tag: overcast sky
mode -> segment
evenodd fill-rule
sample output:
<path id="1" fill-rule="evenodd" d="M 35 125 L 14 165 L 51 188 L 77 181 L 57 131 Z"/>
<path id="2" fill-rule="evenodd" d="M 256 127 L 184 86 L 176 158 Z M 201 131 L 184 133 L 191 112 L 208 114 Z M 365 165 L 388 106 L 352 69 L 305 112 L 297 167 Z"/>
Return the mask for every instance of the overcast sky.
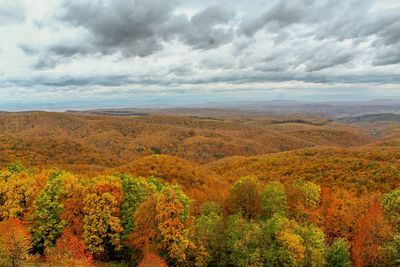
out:
<path id="1" fill-rule="evenodd" d="M 67 0 L 0 0 L 0 107 L 12 103 L 95 101 L 105 104 L 126 103 L 133 99 L 165 101 L 185 101 L 185 95 L 190 101 L 232 99 L 274 99 L 347 100 L 400 97 L 400 0 L 392 0 L 206 0 Z"/>

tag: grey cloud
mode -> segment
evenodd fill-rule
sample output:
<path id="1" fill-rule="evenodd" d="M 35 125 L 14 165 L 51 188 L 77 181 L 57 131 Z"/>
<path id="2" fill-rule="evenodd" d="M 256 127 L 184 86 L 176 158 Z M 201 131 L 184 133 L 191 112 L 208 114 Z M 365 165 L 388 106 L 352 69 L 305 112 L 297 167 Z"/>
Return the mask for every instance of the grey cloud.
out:
<path id="1" fill-rule="evenodd" d="M 156 0 L 152 1 L 142 0 L 130 1 L 132 0 L 122 0 L 118 1 L 66 2 L 63 13 L 60 17 L 60 19 L 76 27 L 81 27 L 88 31 L 91 35 L 92 39 L 87 40 L 100 52 L 104 54 L 109 54 L 113 53 L 117 50 L 121 50 L 125 55 L 133 55 L 146 56 L 151 54 L 160 49 L 161 45 L 158 33 L 160 28 L 170 20 L 173 15 L 174 6 L 179 2 L 175 0 L 170 1 Z"/>
<path id="2" fill-rule="evenodd" d="M 233 71 L 218 75 L 210 75 L 206 77 L 197 78 L 191 77 L 177 81 L 174 83 L 183 84 L 198 84 L 222 83 L 239 85 L 244 84 L 248 84 L 270 82 L 281 82 L 294 81 L 314 83 L 329 84 L 343 83 L 344 84 L 373 83 L 379 84 L 390 83 L 395 83 L 400 84 L 400 76 L 389 74 L 374 74 L 370 73 L 366 74 L 340 74 L 342 75 L 315 72 L 303 73 L 292 71 L 279 72 L 273 71 L 266 72 L 264 71 L 242 72 L 237 72 Z M 170 84 L 168 80 L 164 85 Z"/>
<path id="3" fill-rule="evenodd" d="M 400 76 L 393 74 L 374 73 L 344 74 L 313 72 L 305 73 L 293 71 L 286 71 L 284 72 L 271 70 L 251 71 L 228 70 L 221 74 L 210 74 L 203 77 L 196 77 L 196 75 L 181 75 L 174 78 L 157 76 L 149 77 L 145 75 L 136 77 L 129 75 L 63 75 L 59 76 L 51 74 L 44 74 L 28 76 L 8 77 L 0 83 L 5 87 L 44 88 L 51 88 L 51 91 L 60 92 L 71 87 L 77 87 L 82 91 L 92 87 L 108 88 L 118 93 L 118 88 L 122 86 L 126 87 L 130 85 L 139 85 L 145 92 L 146 86 L 154 85 L 160 86 L 168 90 L 175 88 L 184 87 L 187 85 L 196 85 L 221 83 L 238 85 L 268 82 L 278 82 L 295 81 L 328 84 L 344 83 L 345 84 L 370 83 L 382 84 L 389 83 L 395 83 L 400 84 Z M 178 71 L 188 71 L 187 69 L 175 70 Z"/>
<path id="4" fill-rule="evenodd" d="M 73 0 L 64 3 L 62 10 L 58 11 L 55 20 L 43 20 L 35 30 L 42 31 L 35 40 L 19 40 L 19 47 L 29 59 L 26 64 L 31 64 L 34 58 L 38 61 L 27 69 L 27 77 L 8 78 L 0 83 L 3 85 L 28 88 L 36 86 L 61 91 L 68 86 L 81 87 L 84 92 L 86 87 L 99 87 L 109 92 L 136 85 L 144 90 L 151 86 L 167 90 L 211 83 L 235 85 L 269 82 L 274 83 L 293 81 L 328 84 L 385 83 L 400 84 L 399 66 L 400 62 L 400 8 L 384 9 L 385 5 L 379 6 L 380 0 L 275 0 L 267 1 L 257 0 L 257 9 L 251 1 L 212 0 L 212 6 L 208 0 L 189 0 L 196 8 L 184 10 L 185 1 L 173 0 L 103 0 L 89 1 Z M 119 64 L 118 60 L 125 57 L 149 57 L 124 60 L 114 71 L 121 70 L 121 75 L 98 74 L 95 66 L 86 67 L 89 61 L 100 65 L 102 70 L 107 69 L 110 58 L 117 59 L 113 64 Z M 46 31 L 55 28 L 66 31 L 65 37 L 59 34 L 46 38 Z M 131 64 L 146 64 L 140 74 L 132 73 Z M 11 44 L 0 47 L 3 51 L 10 51 Z M 52 71 L 46 72 L 59 64 L 65 64 Z"/>
<path id="5" fill-rule="evenodd" d="M 307 68 L 308 71 L 317 71 L 329 68 L 349 62 L 354 56 L 351 54 L 344 53 L 344 54 L 332 56 L 330 57 L 323 57 L 319 58 L 316 60 L 310 60 L 305 64 Z"/>
<path id="6" fill-rule="evenodd" d="M 208 6 L 208 7 L 202 10 L 197 13 L 191 18 L 191 22 L 195 25 L 200 26 L 206 26 L 211 27 L 215 25 L 221 24 L 225 24 L 231 20 L 235 13 L 233 11 L 226 7 L 212 6 Z"/>
<path id="7" fill-rule="evenodd" d="M 54 68 L 60 61 L 60 59 L 55 59 L 57 58 L 46 56 L 48 57 L 42 56 L 40 56 L 37 60 L 33 66 L 35 70 L 42 70 Z"/>
<path id="8" fill-rule="evenodd" d="M 26 14 L 25 10 L 20 2 L 21 1 L 16 0 L 14 1 L 4 1 L 0 2 L 0 24 L 4 25 L 5 24 L 19 23 L 25 20 Z"/>
<path id="9" fill-rule="evenodd" d="M 245 21 L 241 26 L 240 32 L 248 36 L 251 36 L 268 25 L 271 28 L 276 28 L 280 29 L 284 27 L 300 21 L 304 14 L 304 11 L 299 8 L 293 1 L 279 1 L 270 8 L 263 14 L 255 18 L 250 18 Z"/>
<path id="10" fill-rule="evenodd" d="M 38 70 L 49 69 L 53 68 L 59 64 L 64 63 L 75 56 L 80 55 L 84 55 L 91 52 L 95 53 L 95 49 L 84 45 L 67 43 L 62 43 L 54 44 L 49 46 L 44 50 L 37 47 L 28 43 L 22 43 L 17 45 L 25 54 L 31 56 L 36 57 L 36 61 L 33 65 L 33 68 Z"/>
<path id="11" fill-rule="evenodd" d="M 341 65 L 350 62 L 360 53 L 355 47 L 331 40 L 326 40 L 317 42 L 305 39 L 303 44 L 301 44 L 288 40 L 286 44 L 278 45 L 271 50 L 264 50 L 264 56 L 254 57 L 253 50 L 257 50 L 257 48 L 251 47 L 246 51 L 252 56 L 242 56 L 239 67 L 243 69 L 250 68 L 257 71 L 274 72 L 281 72 L 293 70 L 309 72 L 319 71 Z"/>
<path id="12" fill-rule="evenodd" d="M 240 33 L 250 37 L 260 30 L 265 30 L 269 32 L 277 32 L 281 33 L 286 28 L 290 26 L 302 24 L 312 28 L 312 33 L 316 38 L 321 39 L 330 38 L 334 37 L 340 40 L 348 39 L 363 38 L 373 35 L 381 38 L 383 43 L 388 44 L 399 41 L 400 37 L 399 30 L 400 12 L 400 8 L 394 8 L 386 10 L 374 10 L 373 7 L 376 2 L 375 0 L 339 0 L 335 1 L 323 0 L 290 0 L 286 1 L 278 0 L 261 15 L 254 17 L 250 16 L 241 24 Z"/>
<path id="13" fill-rule="evenodd" d="M 317 47 L 311 49 L 300 55 L 298 64 L 301 64 L 302 61 L 306 67 L 307 71 L 311 72 L 323 70 L 329 68 L 350 62 L 356 55 L 358 53 L 351 47 L 344 47 L 337 44 L 333 42 L 329 42 Z"/>
<path id="14" fill-rule="evenodd" d="M 285 53 L 281 50 L 279 52 L 271 54 L 263 58 L 257 63 L 252 66 L 252 69 L 256 71 L 263 72 L 281 72 L 289 70 L 294 64 L 294 62 L 295 58 L 291 57 L 290 59 L 286 58 L 284 58 L 283 53 Z M 249 64 L 248 62 L 242 61 L 240 65 L 241 68 L 248 68 Z"/>
<path id="15" fill-rule="evenodd" d="M 169 73 L 173 74 L 177 76 L 185 76 L 192 75 L 192 68 L 189 66 L 182 65 L 180 66 L 173 66 L 169 67 Z"/>
<path id="16" fill-rule="evenodd" d="M 38 53 L 38 50 L 35 48 L 26 43 L 20 43 L 22 44 L 18 44 L 17 47 L 21 49 L 25 54 L 30 55 L 34 55 Z"/>
<path id="17" fill-rule="evenodd" d="M 285 71 L 288 69 L 288 65 L 286 64 L 282 64 L 276 63 L 272 64 L 266 63 L 256 65 L 253 69 L 256 71 L 269 72 L 280 72 Z"/>
<path id="18" fill-rule="evenodd" d="M 242 74 L 233 73 L 222 76 L 197 79 L 189 82 L 192 83 L 205 83 L 203 84 L 221 82 L 235 84 L 266 82 L 278 82 L 295 81 L 317 83 L 327 84 L 342 83 L 346 84 L 369 83 L 400 83 L 400 76 L 389 74 L 366 74 L 348 75 L 326 74 L 314 72 L 306 73 L 298 73 L 292 71 L 278 72 L 270 71 L 272 72 L 257 72 Z"/>
<path id="19" fill-rule="evenodd" d="M 388 46 L 382 49 L 381 50 L 376 56 L 373 62 L 374 65 L 377 66 L 387 65 L 398 64 L 400 63 L 400 43 L 397 44 Z"/>
<path id="20" fill-rule="evenodd" d="M 98 86 L 119 86 L 130 82 L 130 78 L 125 75 L 105 75 L 97 77 L 93 76 L 59 76 L 40 74 L 42 75 L 36 75 L 29 77 L 20 77 L 10 78 L 7 83 L 18 86 L 30 87 L 35 86 L 57 87 L 76 86 L 87 86 L 91 85 Z"/>
<path id="21" fill-rule="evenodd" d="M 196 49 L 207 49 L 217 47 L 232 40 L 233 32 L 229 29 L 222 29 L 217 26 L 228 23 L 234 13 L 223 8 L 211 7 L 205 9 L 196 14 L 190 19 L 184 16 L 173 12 L 180 1 L 175 0 L 171 1 L 157 0 L 153 1 L 141 0 L 122 0 L 118 1 L 76 2 L 71 3 L 66 2 L 63 13 L 60 17 L 61 20 L 75 27 L 81 27 L 89 33 L 90 38 L 86 41 L 92 46 L 93 50 L 87 49 L 82 50 L 77 47 L 67 47 L 60 50 L 60 46 L 53 47 L 52 52 L 61 55 L 69 56 L 74 54 L 99 52 L 105 54 L 110 54 L 120 51 L 126 56 L 148 56 L 162 49 L 162 42 L 174 39 L 179 39 Z"/>
<path id="22" fill-rule="evenodd" d="M 374 65 L 380 65 L 395 64 L 399 63 L 397 54 L 399 54 L 397 49 L 400 42 L 400 7 L 388 9 L 378 10 L 373 8 L 377 2 L 373 0 L 342 0 L 334 1 L 322 0 L 318 1 L 312 0 L 304 0 L 296 1 L 291 0 L 287 1 L 275 1 L 275 4 L 269 7 L 265 12 L 258 16 L 245 19 L 240 28 L 240 33 L 251 38 L 258 31 L 263 30 L 269 33 L 276 33 L 274 41 L 277 46 L 287 39 L 294 39 L 300 36 L 295 30 L 291 31 L 289 29 L 298 25 L 304 25 L 310 29 L 310 34 L 318 40 L 330 39 L 343 40 L 350 39 L 355 43 L 367 41 L 369 37 L 377 40 L 373 43 L 374 53 L 370 54 L 370 58 Z M 317 59 L 321 57 L 315 57 L 306 64 L 309 71 L 319 70 L 347 62 L 351 60 L 354 56 L 342 53 L 336 56 L 320 62 Z M 324 52 L 329 54 L 329 49 Z"/>
<path id="23" fill-rule="evenodd" d="M 208 49 L 217 47 L 230 42 L 233 38 L 233 28 L 227 23 L 235 17 L 235 12 L 225 7 L 224 8 L 216 6 L 210 6 L 200 11 L 190 19 L 190 24 L 184 28 L 184 31 L 179 34 L 181 39 L 187 44 L 196 49 Z M 217 27 L 219 26 L 229 26 L 227 27 Z"/>
<path id="24" fill-rule="evenodd" d="M 80 54 L 83 55 L 89 53 L 95 49 L 91 48 L 84 44 L 79 44 L 61 43 L 57 43 L 59 44 L 54 44 L 49 46 L 48 51 L 51 54 L 59 55 L 65 57 L 70 57 L 76 54 Z"/>
<path id="25" fill-rule="evenodd" d="M 398 15 L 396 19 L 394 19 L 390 25 L 386 26 L 379 34 L 382 39 L 382 40 L 385 45 L 389 45 L 398 44 L 400 41 L 400 15 Z M 400 9 L 398 9 L 396 14 L 400 14 Z"/>
<path id="26" fill-rule="evenodd" d="M 242 24 L 240 29 L 240 33 L 250 37 L 260 30 L 265 30 L 269 32 L 280 32 L 284 29 L 293 25 L 301 24 L 316 27 L 316 31 L 312 32 L 319 38 L 323 38 L 335 36 L 339 38 L 351 38 L 362 34 L 362 32 L 367 32 L 367 29 L 361 29 L 364 23 L 365 18 L 369 16 L 370 9 L 374 1 L 372 0 L 339 0 L 335 1 L 325 0 L 289 0 L 285 1 L 281 0 L 277 0 L 274 5 L 271 6 L 258 16 L 246 18 Z"/>
<path id="27" fill-rule="evenodd" d="M 231 60 L 215 58 L 215 59 L 210 58 L 206 58 L 200 61 L 200 67 L 208 69 L 224 69 L 226 70 L 233 69 L 235 65 L 235 62 L 232 62 Z"/>

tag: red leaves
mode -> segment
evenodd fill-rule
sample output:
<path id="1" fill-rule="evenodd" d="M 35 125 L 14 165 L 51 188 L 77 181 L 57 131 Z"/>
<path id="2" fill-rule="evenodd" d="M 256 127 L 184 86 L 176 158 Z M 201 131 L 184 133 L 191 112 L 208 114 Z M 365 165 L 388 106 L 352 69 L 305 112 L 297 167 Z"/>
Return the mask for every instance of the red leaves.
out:
<path id="1" fill-rule="evenodd" d="M 146 253 L 143 258 L 138 267 L 167 267 L 166 261 L 163 259 L 152 253 Z"/>
<path id="2" fill-rule="evenodd" d="M 7 260 L 11 266 L 15 266 L 19 265 L 21 261 L 29 258 L 29 251 L 31 247 L 31 236 L 22 222 L 18 219 L 10 219 L 0 223 L 0 256 L 3 260 Z"/>
<path id="3" fill-rule="evenodd" d="M 382 249 L 382 245 L 390 239 L 393 230 L 385 219 L 382 208 L 379 203 L 376 203 L 370 207 L 365 215 L 358 220 L 356 234 L 353 241 L 352 254 L 353 260 L 356 267 L 384 265 L 384 255 Z"/>
<path id="4" fill-rule="evenodd" d="M 63 233 L 56 243 L 56 248 L 62 251 L 64 251 L 71 255 L 72 258 L 83 260 L 91 261 L 92 259 L 91 255 L 86 251 L 83 241 L 80 239 L 75 235 L 73 233 L 70 229 L 64 229 Z"/>
<path id="5" fill-rule="evenodd" d="M 67 228 L 63 232 L 63 233 L 57 241 L 55 247 L 47 251 L 47 261 L 51 263 L 60 263 L 67 264 L 70 266 L 90 266 L 93 260 L 91 255 L 86 251 L 85 246 L 82 240 L 75 235 L 72 230 Z"/>

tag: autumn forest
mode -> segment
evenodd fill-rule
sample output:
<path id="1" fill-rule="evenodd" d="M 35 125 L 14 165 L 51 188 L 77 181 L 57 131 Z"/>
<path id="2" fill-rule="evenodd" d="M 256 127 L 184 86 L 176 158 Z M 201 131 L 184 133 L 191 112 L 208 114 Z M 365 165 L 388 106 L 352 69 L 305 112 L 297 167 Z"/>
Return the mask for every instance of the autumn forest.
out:
<path id="1" fill-rule="evenodd" d="M 307 114 L 251 114 L 210 111 L 193 114 L 152 114 L 137 116 L 117 116 L 74 113 L 5 113 L 0 115 L 0 209 L 0 266 L 399 266 L 400 255 L 400 123 L 393 119 L 370 121 L 345 122 Z"/>

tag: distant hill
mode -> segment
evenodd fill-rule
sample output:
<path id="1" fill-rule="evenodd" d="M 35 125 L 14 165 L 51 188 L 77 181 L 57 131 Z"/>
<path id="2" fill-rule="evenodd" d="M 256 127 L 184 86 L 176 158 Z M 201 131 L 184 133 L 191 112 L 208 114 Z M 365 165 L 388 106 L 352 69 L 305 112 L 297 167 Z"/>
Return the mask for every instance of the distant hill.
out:
<path id="1" fill-rule="evenodd" d="M 131 116 L 116 116 L 96 115 L 78 112 L 69 113 L 35 112 L 6 113 L 0 114 L 0 164 L 4 165 L 17 159 L 30 166 L 67 166 L 75 171 L 88 169 L 113 168 L 121 166 L 143 157 L 156 154 L 165 154 L 200 163 L 207 163 L 226 157 L 239 155 L 251 156 L 316 146 L 332 146 L 345 147 L 363 145 L 376 141 L 368 131 L 356 126 L 333 122 L 313 115 L 301 114 L 285 114 L 256 115 L 245 113 L 219 113 L 214 110 L 195 115 L 155 114 Z M 143 112 L 135 111 L 135 115 Z"/>
<path id="2" fill-rule="evenodd" d="M 347 117 L 338 119 L 335 121 L 346 123 L 362 123 L 369 122 L 367 123 L 382 122 L 400 122 L 400 114 L 386 113 L 382 113 L 384 114 L 368 114 L 357 116 Z"/>
<path id="3" fill-rule="evenodd" d="M 330 188 L 347 188 L 360 194 L 370 191 L 377 191 L 386 192 L 394 189 L 400 186 L 400 144 L 396 146 L 389 146 L 385 147 L 377 146 L 367 146 L 355 148 L 344 148 L 326 147 L 310 148 L 266 155 L 255 157 L 232 157 L 213 162 L 207 165 L 212 171 L 232 182 L 241 177 L 250 175 L 255 176 L 266 182 L 273 180 L 280 180 L 284 182 L 290 182 L 299 179 L 303 179 L 313 181 Z"/>
<path id="4" fill-rule="evenodd" d="M 374 136 L 378 138 L 383 142 L 388 143 L 388 141 L 396 139 L 400 139 L 400 114 L 388 113 L 381 114 L 367 114 L 359 116 L 352 116 L 335 120 L 340 123 L 345 123 L 350 125 L 354 125 L 362 128 L 370 132 Z"/>
<path id="5" fill-rule="evenodd" d="M 376 114 L 389 113 L 400 114 L 400 100 L 380 99 L 369 101 L 344 101 L 340 102 L 336 101 L 327 102 L 322 101 L 318 102 L 285 100 L 261 101 L 252 100 L 246 101 L 236 101 L 214 102 L 200 104 L 196 106 L 187 107 L 141 108 L 122 108 L 96 109 L 79 111 L 69 110 L 68 112 L 87 114 L 127 116 L 143 116 L 149 114 L 157 114 L 184 115 L 189 116 L 193 115 L 198 116 L 230 116 L 244 113 L 254 115 L 268 115 L 272 113 L 277 114 L 312 114 L 328 118 L 340 118 L 354 116 L 358 116 L 366 114 Z"/>

